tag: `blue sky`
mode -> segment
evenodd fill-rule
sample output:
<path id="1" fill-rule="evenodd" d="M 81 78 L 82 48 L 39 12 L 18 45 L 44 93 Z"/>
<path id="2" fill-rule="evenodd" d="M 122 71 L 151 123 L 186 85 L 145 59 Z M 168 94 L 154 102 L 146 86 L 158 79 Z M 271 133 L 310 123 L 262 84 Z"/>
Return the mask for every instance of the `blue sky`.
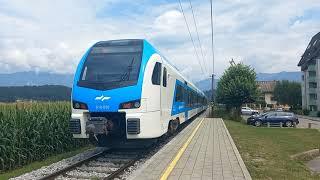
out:
<path id="1" fill-rule="evenodd" d="M 0 72 L 10 73 L 11 72 L 36 70 L 63 73 L 73 73 L 81 57 L 87 48 L 95 42 L 101 40 L 124 38 L 146 38 L 181 70 L 184 75 L 195 81 L 206 78 L 212 73 L 212 68 L 210 16 L 210 7 L 209 0 L 192 0 L 200 37 L 204 54 L 202 59 L 199 43 L 196 41 L 197 50 L 200 56 L 200 62 L 204 68 L 205 73 L 202 73 L 191 42 L 179 7 L 178 0 L 122 0 L 86 0 L 28 1 L 12 0 L 8 1 L 0 0 Z M 215 72 L 219 77 L 228 66 L 228 62 L 232 57 L 237 61 L 250 65 L 259 72 L 299 71 L 297 64 L 309 41 L 313 35 L 320 31 L 320 0 L 314 0 L 219 0 L 214 2 L 215 42 Z M 188 0 L 181 0 L 194 39 L 197 40 L 191 12 Z"/>

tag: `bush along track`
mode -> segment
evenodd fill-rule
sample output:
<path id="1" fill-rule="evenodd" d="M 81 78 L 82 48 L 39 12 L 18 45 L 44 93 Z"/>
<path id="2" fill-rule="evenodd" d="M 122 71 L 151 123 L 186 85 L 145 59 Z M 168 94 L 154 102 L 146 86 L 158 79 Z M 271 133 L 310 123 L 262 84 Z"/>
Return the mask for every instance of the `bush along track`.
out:
<path id="1" fill-rule="evenodd" d="M 88 142 L 84 140 L 77 140 L 73 139 L 71 134 L 68 131 L 68 123 L 70 116 L 70 111 L 71 111 L 69 102 L 37 102 L 33 103 L 22 103 L 0 104 L 0 173 L 9 170 L 25 165 L 34 161 L 42 160 L 51 155 L 62 153 L 88 144 Z"/>

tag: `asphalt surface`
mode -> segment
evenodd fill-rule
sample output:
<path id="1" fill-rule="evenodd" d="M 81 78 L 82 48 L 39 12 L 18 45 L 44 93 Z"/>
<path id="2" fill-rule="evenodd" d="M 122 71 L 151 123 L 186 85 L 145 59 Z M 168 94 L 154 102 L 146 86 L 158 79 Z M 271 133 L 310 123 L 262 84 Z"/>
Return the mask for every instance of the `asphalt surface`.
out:
<path id="1" fill-rule="evenodd" d="M 320 121 L 314 121 L 309 119 L 303 118 L 300 117 L 299 120 L 300 123 L 297 125 L 297 128 L 308 128 L 309 124 L 310 122 L 311 124 L 311 128 L 318 129 L 320 129 Z"/>
<path id="2" fill-rule="evenodd" d="M 309 123 L 311 123 L 311 128 L 316 129 L 320 129 L 320 121 L 316 121 L 304 118 L 303 117 L 299 117 L 299 125 L 298 123 L 297 128 L 307 128 L 309 127 Z M 242 116 L 246 121 L 249 116 L 245 115 Z"/>
<path id="3" fill-rule="evenodd" d="M 320 173 L 320 156 L 308 162 L 307 165 L 313 172 Z"/>

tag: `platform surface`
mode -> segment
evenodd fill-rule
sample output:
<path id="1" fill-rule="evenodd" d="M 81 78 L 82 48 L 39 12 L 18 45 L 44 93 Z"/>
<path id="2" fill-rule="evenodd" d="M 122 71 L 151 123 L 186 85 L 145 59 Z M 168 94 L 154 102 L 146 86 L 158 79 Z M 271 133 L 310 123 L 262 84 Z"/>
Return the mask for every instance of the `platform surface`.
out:
<path id="1" fill-rule="evenodd" d="M 218 118 L 208 118 L 198 117 L 174 138 L 153 156 L 138 170 L 129 178 L 138 180 L 143 179 L 169 179 L 175 180 L 179 179 L 183 180 L 194 179 L 216 179 L 235 180 L 252 179 L 233 141 L 222 119 Z M 190 140 L 191 135 L 194 134 L 193 138 Z M 186 147 L 184 152 L 182 147 Z M 194 130 L 199 126 L 197 131 Z M 185 143 L 189 141 L 191 143 Z"/>

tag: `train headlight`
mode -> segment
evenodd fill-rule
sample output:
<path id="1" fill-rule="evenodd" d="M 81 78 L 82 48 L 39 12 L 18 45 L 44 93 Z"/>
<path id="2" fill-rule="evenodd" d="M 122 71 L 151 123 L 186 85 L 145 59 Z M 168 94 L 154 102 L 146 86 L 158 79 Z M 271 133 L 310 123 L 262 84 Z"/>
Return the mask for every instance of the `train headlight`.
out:
<path id="1" fill-rule="evenodd" d="M 135 102 L 134 105 L 135 108 L 139 108 L 140 106 L 140 100 L 139 102 Z"/>
<path id="2" fill-rule="evenodd" d="M 139 100 L 129 101 L 130 102 L 121 103 L 119 109 L 128 109 L 139 108 L 141 106 L 140 102 L 140 98 Z"/>
<path id="3" fill-rule="evenodd" d="M 73 107 L 75 109 L 82 109 L 87 110 L 88 108 L 86 104 L 81 102 L 76 101 L 72 101 Z"/>

